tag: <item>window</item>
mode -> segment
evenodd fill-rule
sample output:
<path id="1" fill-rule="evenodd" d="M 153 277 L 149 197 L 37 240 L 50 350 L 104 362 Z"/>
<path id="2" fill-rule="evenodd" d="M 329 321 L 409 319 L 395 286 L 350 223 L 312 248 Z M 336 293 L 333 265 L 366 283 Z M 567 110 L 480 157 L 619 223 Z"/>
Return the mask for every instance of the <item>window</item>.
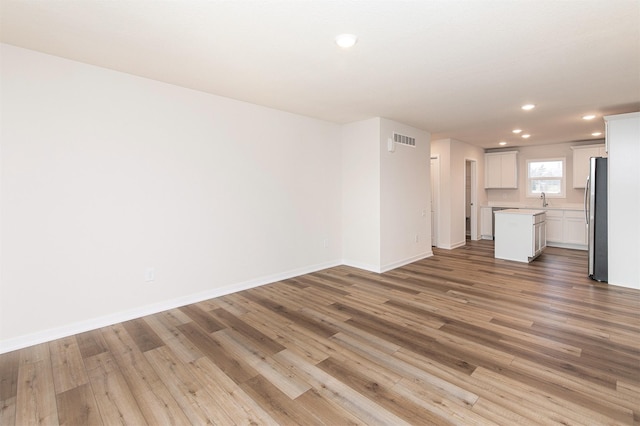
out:
<path id="1" fill-rule="evenodd" d="M 532 160 L 527 160 L 527 197 L 534 197 L 538 198 L 543 191 L 547 197 L 565 198 L 565 158 L 554 158 L 556 159 Z"/>

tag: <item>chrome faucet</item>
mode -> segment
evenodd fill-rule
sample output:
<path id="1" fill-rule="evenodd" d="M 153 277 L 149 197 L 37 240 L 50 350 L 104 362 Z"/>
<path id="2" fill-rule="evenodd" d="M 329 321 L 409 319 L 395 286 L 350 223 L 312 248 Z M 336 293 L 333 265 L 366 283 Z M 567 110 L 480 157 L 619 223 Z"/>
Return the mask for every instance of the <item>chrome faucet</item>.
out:
<path id="1" fill-rule="evenodd" d="M 546 200 L 546 196 L 545 192 L 541 192 L 541 196 L 540 197 L 543 201 L 543 202 L 542 206 L 545 207 L 549 206 L 548 205 L 547 201 Z"/>

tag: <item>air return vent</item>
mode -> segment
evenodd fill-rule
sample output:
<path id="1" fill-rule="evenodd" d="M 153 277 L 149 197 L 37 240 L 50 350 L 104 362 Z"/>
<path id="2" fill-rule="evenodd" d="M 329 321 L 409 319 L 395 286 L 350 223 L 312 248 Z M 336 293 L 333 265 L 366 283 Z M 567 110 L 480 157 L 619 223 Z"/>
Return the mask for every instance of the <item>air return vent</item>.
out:
<path id="1" fill-rule="evenodd" d="M 415 147 L 416 143 L 415 138 L 404 135 L 394 132 L 393 134 L 394 142 L 397 143 L 401 144 Z"/>

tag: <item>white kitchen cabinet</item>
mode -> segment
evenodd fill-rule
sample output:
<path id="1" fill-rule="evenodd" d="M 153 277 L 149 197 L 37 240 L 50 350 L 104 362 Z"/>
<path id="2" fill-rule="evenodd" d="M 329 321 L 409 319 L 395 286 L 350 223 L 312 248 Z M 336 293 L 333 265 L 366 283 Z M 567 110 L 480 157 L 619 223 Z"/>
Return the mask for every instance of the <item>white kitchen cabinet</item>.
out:
<path id="1" fill-rule="evenodd" d="M 546 214 L 547 230 L 547 241 L 549 246 L 586 250 L 587 248 L 587 228 L 584 210 L 568 210 L 547 210 Z"/>
<path id="2" fill-rule="evenodd" d="M 536 258 L 543 251 L 546 246 L 546 215 L 544 210 L 513 209 L 495 211 L 495 235 L 494 254 L 495 258 L 524 262 L 530 262 Z"/>
<path id="3" fill-rule="evenodd" d="M 499 152 L 485 153 L 485 189 L 496 188 L 503 188 L 516 189 L 518 185 L 517 151 L 508 151 L 504 152 Z"/>
<path id="4" fill-rule="evenodd" d="M 608 163 L 608 283 L 616 285 L 640 289 L 640 227 L 638 216 L 640 209 L 640 169 L 638 162 L 640 155 L 640 112 L 604 117 L 607 131 Z"/>
<path id="5" fill-rule="evenodd" d="M 489 239 L 489 240 L 493 239 L 493 211 L 492 207 L 481 207 L 481 238 L 484 239 Z"/>
<path id="6" fill-rule="evenodd" d="M 564 243 L 568 244 L 583 245 L 587 245 L 587 227 L 584 212 L 580 210 L 566 210 L 564 213 L 564 219 L 563 223 L 564 231 Z"/>
<path id="7" fill-rule="evenodd" d="M 547 242 L 550 243 L 555 242 L 560 243 L 564 243 L 564 236 L 563 223 L 564 215 L 562 210 L 547 210 L 546 214 L 547 230 Z"/>
<path id="8" fill-rule="evenodd" d="M 534 217 L 533 236 L 534 240 L 533 251 L 533 255 L 528 258 L 528 262 L 532 260 L 539 256 L 546 247 L 546 226 L 545 213 L 540 215 L 535 215 Z"/>
<path id="9" fill-rule="evenodd" d="M 586 180 L 589 174 L 590 165 L 590 157 L 606 157 L 607 155 L 604 144 L 598 144 L 596 145 L 586 145 L 570 147 L 573 151 L 573 188 L 585 188 Z"/>

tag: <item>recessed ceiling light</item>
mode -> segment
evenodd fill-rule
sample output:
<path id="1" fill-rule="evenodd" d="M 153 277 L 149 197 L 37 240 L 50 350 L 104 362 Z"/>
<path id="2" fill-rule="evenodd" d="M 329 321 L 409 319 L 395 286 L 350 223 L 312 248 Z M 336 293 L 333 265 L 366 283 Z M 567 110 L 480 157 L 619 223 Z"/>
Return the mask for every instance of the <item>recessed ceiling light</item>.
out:
<path id="1" fill-rule="evenodd" d="M 515 129 L 511 131 L 513 132 L 511 133 L 518 134 L 522 132 L 522 129 Z"/>
<path id="2" fill-rule="evenodd" d="M 528 134 L 523 134 L 521 137 L 526 139 L 530 137 L 532 135 Z"/>
<path id="3" fill-rule="evenodd" d="M 589 115 L 584 115 L 582 118 L 582 119 L 587 120 L 591 120 L 595 118 L 596 116 L 592 114 L 587 114 Z"/>
<path id="4" fill-rule="evenodd" d="M 504 141 L 500 141 L 502 142 L 499 142 L 499 145 L 503 146 L 507 144 L 508 143 Z"/>
<path id="5" fill-rule="evenodd" d="M 531 110 L 535 108 L 535 105 L 533 104 L 525 104 L 520 108 L 526 111 L 527 111 Z"/>
<path id="6" fill-rule="evenodd" d="M 603 134 L 600 132 L 595 132 L 590 135 L 594 136 L 600 136 Z"/>
<path id="7" fill-rule="evenodd" d="M 355 45 L 358 39 L 357 35 L 351 34 L 339 34 L 335 39 L 336 44 L 340 47 L 343 48 L 349 48 Z"/>

